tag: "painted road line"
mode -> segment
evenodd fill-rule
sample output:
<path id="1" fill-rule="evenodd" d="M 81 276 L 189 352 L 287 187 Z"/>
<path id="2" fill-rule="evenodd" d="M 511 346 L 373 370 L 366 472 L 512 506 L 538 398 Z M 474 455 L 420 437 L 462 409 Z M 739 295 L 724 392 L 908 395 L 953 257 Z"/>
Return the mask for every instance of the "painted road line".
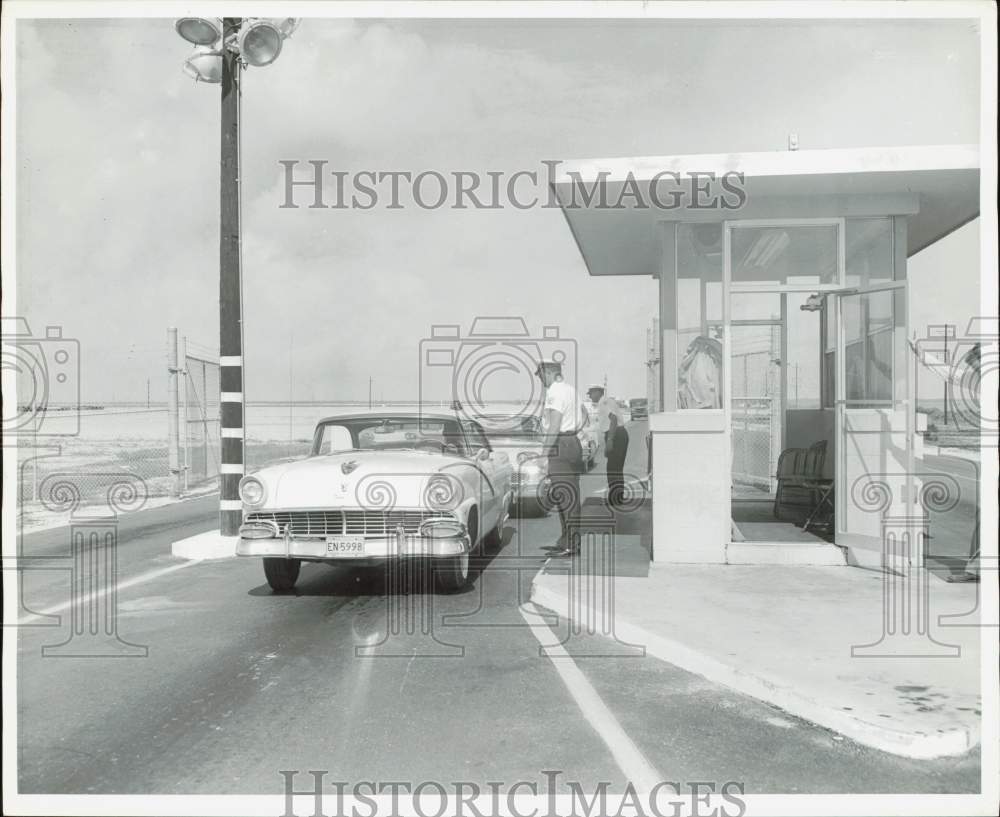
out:
<path id="1" fill-rule="evenodd" d="M 573 659 L 564 649 L 534 604 L 529 602 L 518 607 L 522 616 L 550 660 L 584 716 L 609 750 L 628 781 L 632 783 L 638 792 L 647 793 L 653 791 L 654 787 L 665 779 L 648 760 L 628 735 Z"/>
<path id="2" fill-rule="evenodd" d="M 55 615 L 69 608 L 74 604 L 88 604 L 94 599 L 107 595 L 109 589 L 105 588 L 85 594 L 82 598 L 78 599 L 73 598 L 33 614 L 27 618 L 19 618 L 18 625 L 30 624 L 35 618 Z M 137 585 L 149 582 L 171 573 L 191 566 L 199 562 L 193 561 L 186 561 L 148 572 L 119 583 L 115 587 L 115 591 L 121 591 Z"/>

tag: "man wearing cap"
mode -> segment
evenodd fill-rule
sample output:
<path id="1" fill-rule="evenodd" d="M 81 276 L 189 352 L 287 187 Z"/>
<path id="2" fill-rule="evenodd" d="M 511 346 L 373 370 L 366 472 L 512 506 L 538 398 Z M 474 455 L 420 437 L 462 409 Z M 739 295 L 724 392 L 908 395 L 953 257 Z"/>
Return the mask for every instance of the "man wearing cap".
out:
<path id="1" fill-rule="evenodd" d="M 580 505 L 579 475 L 583 470 L 582 450 L 577 434 L 580 429 L 580 408 L 574 388 L 563 380 L 561 363 L 551 360 L 542 360 L 535 371 L 546 389 L 543 413 L 544 450 L 549 452 L 550 499 L 558 509 L 561 527 L 560 543 L 564 548 L 555 555 L 569 556 L 579 552 L 579 534 L 576 530 Z"/>
<path id="2" fill-rule="evenodd" d="M 608 505 L 613 507 L 620 504 L 624 497 L 624 477 L 623 472 L 629 441 L 629 436 L 623 424 L 621 410 L 617 402 L 613 397 L 605 396 L 605 388 L 597 383 L 588 387 L 588 395 L 592 403 L 596 404 L 599 426 L 604 438 L 608 491 L 607 497 Z"/>

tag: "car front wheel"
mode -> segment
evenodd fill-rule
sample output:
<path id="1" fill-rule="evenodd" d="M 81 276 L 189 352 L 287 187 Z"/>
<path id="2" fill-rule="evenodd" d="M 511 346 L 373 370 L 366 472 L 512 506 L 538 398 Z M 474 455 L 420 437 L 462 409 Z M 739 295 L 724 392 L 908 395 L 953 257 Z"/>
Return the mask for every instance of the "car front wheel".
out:
<path id="1" fill-rule="evenodd" d="M 276 592 L 287 592 L 293 589 L 299 575 L 301 564 L 300 560 L 296 559 L 272 558 L 264 558 L 264 571 L 269 586 Z"/>
<path id="2" fill-rule="evenodd" d="M 438 589 L 446 593 L 455 592 L 466 587 L 469 581 L 469 553 L 464 553 L 456 556 L 438 559 L 434 560 L 433 569 Z"/>

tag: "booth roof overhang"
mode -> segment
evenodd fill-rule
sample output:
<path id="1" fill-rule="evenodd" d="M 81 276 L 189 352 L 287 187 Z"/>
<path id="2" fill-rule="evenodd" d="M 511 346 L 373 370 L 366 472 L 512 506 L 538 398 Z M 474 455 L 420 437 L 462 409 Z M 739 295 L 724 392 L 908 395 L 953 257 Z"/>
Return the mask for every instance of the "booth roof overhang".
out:
<path id="1" fill-rule="evenodd" d="M 560 162 L 551 186 L 591 275 L 659 275 L 662 238 L 656 224 L 665 221 L 717 221 L 767 217 L 800 218 L 810 214 L 830 215 L 857 209 L 857 202 L 867 202 L 868 214 L 908 215 L 907 256 L 913 255 L 979 215 L 979 148 L 974 145 L 946 145 L 617 158 Z M 740 203 L 732 189 L 739 184 L 746 200 L 736 209 L 724 209 L 717 202 Z M 742 174 L 742 182 L 730 175 L 728 188 L 720 183 L 725 174 Z M 648 194 L 652 183 L 657 190 L 655 197 Z M 693 191 L 694 182 L 703 192 Z"/>

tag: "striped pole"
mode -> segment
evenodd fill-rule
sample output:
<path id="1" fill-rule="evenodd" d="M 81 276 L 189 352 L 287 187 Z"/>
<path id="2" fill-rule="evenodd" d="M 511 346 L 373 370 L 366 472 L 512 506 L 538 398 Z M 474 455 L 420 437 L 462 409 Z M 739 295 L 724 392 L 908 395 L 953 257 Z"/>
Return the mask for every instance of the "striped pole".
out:
<path id="1" fill-rule="evenodd" d="M 225 48 L 222 60 L 221 116 L 220 307 L 220 389 L 221 427 L 220 490 L 220 531 L 223 536 L 237 536 L 242 520 L 242 508 L 238 488 L 244 469 L 244 401 L 243 390 L 240 216 L 240 96 L 241 66 L 239 55 Z M 224 39 L 237 32 L 241 22 L 239 18 L 224 18 Z"/>

